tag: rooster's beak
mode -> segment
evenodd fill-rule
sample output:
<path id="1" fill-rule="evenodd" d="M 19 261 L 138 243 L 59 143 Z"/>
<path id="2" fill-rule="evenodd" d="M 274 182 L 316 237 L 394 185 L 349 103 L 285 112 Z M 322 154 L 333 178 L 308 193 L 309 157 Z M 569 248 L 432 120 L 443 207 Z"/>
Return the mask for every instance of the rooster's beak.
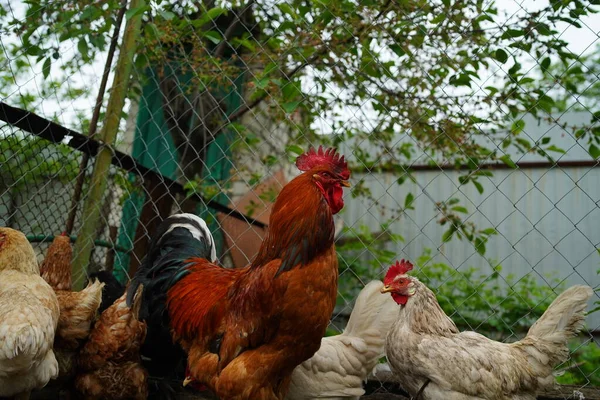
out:
<path id="1" fill-rule="evenodd" d="M 381 288 L 380 291 L 382 294 L 386 293 L 394 291 L 393 290 L 393 288 L 389 286 L 385 286 Z"/>
<path id="2" fill-rule="evenodd" d="M 186 387 L 192 380 L 193 379 L 189 376 L 185 378 L 183 382 L 183 387 Z"/>
<path id="3" fill-rule="evenodd" d="M 342 186 L 350 188 L 348 187 L 351 187 L 351 183 L 350 185 L 349 181 L 345 180 L 341 180 L 340 182 Z"/>

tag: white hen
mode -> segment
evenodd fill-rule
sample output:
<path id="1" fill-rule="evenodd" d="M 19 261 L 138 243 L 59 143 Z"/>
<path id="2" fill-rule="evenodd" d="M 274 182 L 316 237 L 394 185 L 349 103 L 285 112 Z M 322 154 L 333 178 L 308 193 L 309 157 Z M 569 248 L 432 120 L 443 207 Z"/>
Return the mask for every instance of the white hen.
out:
<path id="1" fill-rule="evenodd" d="M 346 328 L 342 334 L 335 336 L 323 338 L 320 349 L 311 358 L 300 365 L 293 372 L 289 391 L 286 400 L 321 399 L 357 399 L 364 394 L 363 383 L 384 354 L 385 337 L 395 319 L 397 312 L 396 305 L 389 296 L 381 296 L 380 291 L 383 286 L 382 281 L 372 281 L 360 292 Z"/>
<path id="2" fill-rule="evenodd" d="M 589 286 L 575 285 L 557 297 L 522 340 L 512 343 L 497 342 L 475 332 L 459 332 L 456 326 L 440 307 L 433 292 L 417 279 L 406 274 L 412 269 L 412 264 L 403 260 L 390 268 L 386 277 L 383 292 L 390 292 L 398 305 L 397 321 L 390 330 L 386 343 L 387 358 L 402 387 L 413 396 L 426 400 L 535 400 L 537 391 L 554 385 L 553 368 L 568 357 L 567 340 L 576 335 L 583 326 L 586 305 L 593 292 Z"/>

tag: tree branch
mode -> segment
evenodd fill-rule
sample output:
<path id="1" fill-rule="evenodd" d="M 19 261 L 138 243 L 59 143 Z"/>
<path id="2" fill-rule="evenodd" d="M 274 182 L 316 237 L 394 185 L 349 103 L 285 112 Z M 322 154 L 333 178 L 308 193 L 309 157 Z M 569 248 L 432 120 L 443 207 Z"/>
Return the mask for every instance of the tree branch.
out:
<path id="1" fill-rule="evenodd" d="M 228 27 L 223 35 L 223 40 L 219 44 L 215 50 L 214 55 L 215 58 L 219 58 L 223 56 L 226 47 L 229 43 L 235 30 L 246 15 L 247 12 L 252 9 L 252 7 L 256 0 L 250 0 L 244 8 L 240 12 L 232 21 Z"/>
<path id="2" fill-rule="evenodd" d="M 331 49 L 328 44 L 324 44 L 307 59 L 303 62 L 288 71 L 284 71 L 280 74 L 285 78 L 290 79 L 299 72 L 309 65 L 314 63 Z M 371 24 L 366 24 L 362 25 L 356 35 L 351 35 L 338 43 L 338 45 L 342 45 L 347 44 L 353 40 L 360 40 L 365 32 L 385 13 L 389 10 L 392 0 L 387 0 L 378 14 L 376 15 Z M 238 119 L 257 106 L 270 95 L 266 92 L 248 104 L 245 103 L 227 118 L 228 124 Z M 215 137 L 221 133 L 226 124 L 223 124 L 214 134 Z"/>

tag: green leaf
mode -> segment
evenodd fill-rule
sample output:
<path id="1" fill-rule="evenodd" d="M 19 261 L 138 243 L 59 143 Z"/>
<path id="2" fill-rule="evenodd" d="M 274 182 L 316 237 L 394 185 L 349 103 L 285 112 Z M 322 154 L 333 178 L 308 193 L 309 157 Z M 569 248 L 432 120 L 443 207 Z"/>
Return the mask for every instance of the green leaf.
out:
<path id="1" fill-rule="evenodd" d="M 509 30 L 505 31 L 501 37 L 501 39 L 505 39 L 518 37 L 526 35 L 524 30 L 512 29 L 507 29 Z"/>
<path id="2" fill-rule="evenodd" d="M 210 30 L 212 31 L 207 31 L 202 34 L 203 37 L 205 37 L 215 44 L 219 44 L 222 40 L 222 37 L 220 33 L 216 31 L 214 31 Z"/>
<path id="3" fill-rule="evenodd" d="M 503 64 L 508 60 L 508 56 L 506 52 L 502 49 L 497 49 L 494 54 L 493 57 L 498 61 Z"/>
<path id="4" fill-rule="evenodd" d="M 540 66 L 544 72 L 545 71 L 548 70 L 549 66 L 550 68 L 551 61 L 550 57 L 546 57 L 541 61 Z"/>
<path id="5" fill-rule="evenodd" d="M 85 38 L 83 38 L 79 40 L 77 47 L 79 52 L 82 56 L 83 58 L 87 58 L 88 56 L 88 46 L 87 42 Z"/>
<path id="6" fill-rule="evenodd" d="M 231 38 L 231 43 L 235 46 L 241 45 L 252 52 L 256 52 L 256 45 L 254 41 L 247 39 Z"/>
<path id="7" fill-rule="evenodd" d="M 498 158 L 500 160 L 506 164 L 508 166 L 513 169 L 516 169 L 517 167 L 517 166 L 512 160 L 510 156 L 511 155 L 506 154 Z"/>
<path id="8" fill-rule="evenodd" d="M 394 53 L 400 57 L 401 57 L 406 54 L 406 52 L 401 46 L 396 44 L 391 44 L 393 45 L 389 45 L 389 47 Z"/>
<path id="9" fill-rule="evenodd" d="M 263 77 L 263 78 L 256 80 L 255 81 L 255 85 L 260 89 L 265 89 L 271 80 L 271 78 L 267 77 Z"/>
<path id="10" fill-rule="evenodd" d="M 496 229 L 492 228 L 489 228 L 482 230 L 481 233 L 488 236 L 495 235 L 498 233 Z"/>
<path id="11" fill-rule="evenodd" d="M 463 213 L 468 213 L 468 211 L 465 207 L 461 206 L 454 206 L 456 207 L 452 207 L 452 210 Z"/>
<path id="12" fill-rule="evenodd" d="M 517 137 L 516 139 L 515 137 L 515 141 L 522 146 L 528 151 L 531 149 L 531 144 L 528 140 L 521 137 Z"/>
<path id="13" fill-rule="evenodd" d="M 476 237 L 474 241 L 475 247 L 477 251 L 480 255 L 484 256 L 486 251 L 485 240 L 480 237 Z"/>
<path id="14" fill-rule="evenodd" d="M 452 77 L 449 79 L 449 83 L 456 87 L 461 86 L 466 86 L 470 87 L 471 85 L 471 76 L 468 74 L 464 73 L 460 74 L 460 75 Z"/>
<path id="15" fill-rule="evenodd" d="M 296 100 L 297 98 L 302 96 L 302 92 L 300 83 L 296 81 L 287 82 L 281 89 L 282 93 L 282 98 L 283 102 L 291 102 Z"/>
<path id="16" fill-rule="evenodd" d="M 277 63 L 273 62 L 272 62 L 268 64 L 267 65 L 264 69 L 262 75 L 265 76 L 266 76 L 275 71 L 279 69 L 279 65 Z"/>
<path id="17" fill-rule="evenodd" d="M 281 2 L 283 3 L 277 4 L 277 7 L 284 13 L 290 15 L 293 19 L 297 19 L 299 17 L 298 16 L 291 6 L 285 2 Z"/>
<path id="18" fill-rule="evenodd" d="M 446 19 L 446 14 L 444 13 L 440 13 L 435 17 L 431 20 L 432 25 L 433 24 L 438 24 Z"/>
<path id="19" fill-rule="evenodd" d="M 476 180 L 472 180 L 472 181 L 476 188 L 480 195 L 481 194 L 484 192 L 484 189 L 480 182 L 479 182 Z"/>
<path id="20" fill-rule="evenodd" d="M 414 207 L 412 207 L 412 204 L 414 200 L 414 196 L 412 193 L 408 193 L 406 197 L 405 196 L 404 208 L 407 209 L 414 209 Z"/>
<path id="21" fill-rule="evenodd" d="M 148 4 L 143 6 L 138 7 L 131 9 L 129 9 L 125 14 L 126 19 L 128 20 L 136 16 L 144 13 L 147 11 L 151 10 L 151 8 Z"/>
<path id="22" fill-rule="evenodd" d="M 304 151 L 300 146 L 296 145 L 290 145 L 285 148 L 286 153 L 294 153 L 298 155 L 300 155 L 304 154 Z"/>
<path id="23" fill-rule="evenodd" d="M 543 110 L 547 112 L 551 112 L 555 104 L 554 100 L 550 97 L 548 95 L 542 94 L 538 99 L 538 106 Z"/>
<path id="24" fill-rule="evenodd" d="M 513 135 L 517 135 L 522 132 L 525 126 L 525 121 L 521 119 L 514 122 L 513 123 L 511 127 L 511 132 Z"/>
<path id="25" fill-rule="evenodd" d="M 168 21 L 173 19 L 176 15 L 172 12 L 163 10 L 160 10 L 159 13 L 164 19 Z"/>
<path id="26" fill-rule="evenodd" d="M 45 61 L 42 68 L 43 75 L 45 79 L 49 76 L 51 69 L 51 59 L 49 56 Z"/>
<path id="27" fill-rule="evenodd" d="M 448 242 L 452 237 L 455 232 L 456 232 L 457 228 L 453 225 L 451 225 L 449 229 L 443 233 L 442 240 L 444 242 Z"/>
<path id="28" fill-rule="evenodd" d="M 44 53 L 42 49 L 39 46 L 35 45 L 30 45 L 32 46 L 28 46 L 25 50 L 25 53 L 29 55 L 36 56 L 40 55 Z"/>
<path id="29" fill-rule="evenodd" d="M 474 170 L 478 169 L 479 167 L 479 161 L 477 158 L 473 157 L 468 157 L 466 161 L 467 164 L 466 164 L 469 169 Z"/>
<path id="30" fill-rule="evenodd" d="M 295 111 L 302 102 L 301 99 L 300 101 L 296 101 L 285 103 L 282 106 L 283 110 L 287 112 L 287 113 L 291 113 Z"/>
<path id="31" fill-rule="evenodd" d="M 552 145 L 548 147 L 544 150 L 550 151 L 557 152 L 557 153 L 566 154 L 566 151 L 554 145 Z"/>
<path id="32" fill-rule="evenodd" d="M 539 33 L 544 36 L 549 36 L 555 33 L 555 31 L 551 30 L 549 26 L 547 24 L 541 23 L 539 23 L 535 25 L 535 26 Z"/>
<path id="33" fill-rule="evenodd" d="M 224 14 L 227 14 L 228 10 L 220 7 L 216 7 L 211 9 L 197 19 L 192 21 L 192 25 L 197 28 L 202 27 L 209 22 L 213 21 L 220 16 Z"/>
<path id="34" fill-rule="evenodd" d="M 518 41 L 516 41 L 508 45 L 510 46 L 508 47 L 515 48 L 522 50 L 526 52 L 530 52 L 532 47 L 532 43 L 528 42 Z"/>
<path id="35" fill-rule="evenodd" d="M 596 159 L 600 158 L 600 148 L 593 144 L 590 144 L 589 150 L 589 154 L 595 159 Z"/>
<path id="36" fill-rule="evenodd" d="M 414 47 L 418 48 L 422 46 L 423 43 L 425 38 L 425 34 L 423 33 L 425 30 L 417 28 L 418 33 L 414 35 L 411 39 L 411 43 Z"/>

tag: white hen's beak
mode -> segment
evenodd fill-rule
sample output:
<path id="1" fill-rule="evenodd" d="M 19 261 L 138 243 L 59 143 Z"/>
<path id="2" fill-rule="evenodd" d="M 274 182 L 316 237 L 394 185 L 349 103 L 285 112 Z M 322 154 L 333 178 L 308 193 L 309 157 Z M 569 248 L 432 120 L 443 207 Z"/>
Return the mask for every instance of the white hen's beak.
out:
<path id="1" fill-rule="evenodd" d="M 391 286 L 387 285 L 383 287 L 380 290 L 380 291 L 382 294 L 387 293 L 393 291 L 393 288 Z"/>

